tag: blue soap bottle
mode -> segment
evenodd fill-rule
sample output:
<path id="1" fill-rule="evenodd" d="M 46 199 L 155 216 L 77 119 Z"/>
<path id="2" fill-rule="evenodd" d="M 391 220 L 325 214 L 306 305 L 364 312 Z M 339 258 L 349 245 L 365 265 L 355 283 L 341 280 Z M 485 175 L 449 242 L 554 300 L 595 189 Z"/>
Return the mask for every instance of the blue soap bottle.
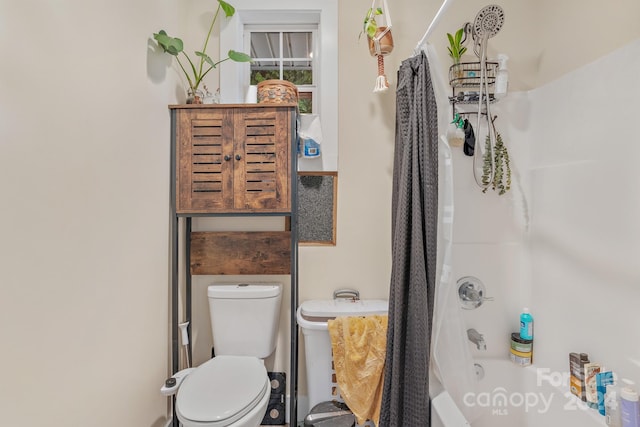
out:
<path id="1" fill-rule="evenodd" d="M 525 307 L 522 312 L 520 316 L 520 338 L 528 340 L 533 340 L 533 318 L 528 308 Z"/>

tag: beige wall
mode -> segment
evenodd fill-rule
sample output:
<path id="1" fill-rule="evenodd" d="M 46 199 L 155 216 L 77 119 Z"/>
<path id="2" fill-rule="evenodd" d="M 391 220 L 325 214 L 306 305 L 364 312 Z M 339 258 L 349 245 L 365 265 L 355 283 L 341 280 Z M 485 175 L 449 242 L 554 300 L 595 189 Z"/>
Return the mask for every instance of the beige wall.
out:
<path id="1" fill-rule="evenodd" d="M 4 56 L 0 70 L 0 168 L 2 245 L 0 251 L 0 321 L 5 385 L 1 393 L 3 423 L 19 425 L 161 426 L 166 410 L 166 400 L 157 393 L 168 369 L 168 232 L 169 128 L 167 106 L 184 96 L 166 57 L 150 52 L 149 36 L 162 27 L 177 35 L 189 27 L 184 3 L 162 0 L 80 2 L 76 0 L 49 2 L 0 0 L 0 46 Z M 368 4 L 340 1 L 340 164 L 337 247 L 300 249 L 300 299 L 327 298 L 334 288 L 356 286 L 366 298 L 386 298 L 390 268 L 390 202 L 395 104 L 394 92 L 371 94 L 377 67 L 357 35 Z M 509 53 L 513 89 L 526 90 L 552 80 L 638 37 L 639 6 L 635 0 L 620 0 L 587 9 L 578 1 L 537 3 L 505 0 L 506 26 L 490 43 L 491 51 Z M 409 56 L 439 5 L 438 1 L 420 2 L 391 1 L 396 49 L 385 62 L 393 86 L 399 62 Z M 454 2 L 431 39 L 445 57 L 445 34 L 472 19 L 485 2 Z"/>
<path id="2" fill-rule="evenodd" d="M 157 0 L 127 1 L 0 1 L 0 47 L 3 57 L 0 73 L 0 189 L 2 195 L 0 263 L 0 337 L 4 384 L 0 393 L 2 425 L 31 426 L 162 426 L 168 403 L 157 392 L 168 371 L 168 279 L 169 125 L 166 105 L 174 100 L 173 76 L 161 64 L 167 60 L 149 51 L 148 37 L 162 25 L 176 25 L 177 3 Z"/>

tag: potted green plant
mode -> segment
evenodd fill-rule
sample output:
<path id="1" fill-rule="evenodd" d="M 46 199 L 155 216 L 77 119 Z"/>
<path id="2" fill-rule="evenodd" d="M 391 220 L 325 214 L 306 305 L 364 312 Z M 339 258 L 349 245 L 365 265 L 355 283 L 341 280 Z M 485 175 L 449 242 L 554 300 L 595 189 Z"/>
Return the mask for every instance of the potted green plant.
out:
<path id="1" fill-rule="evenodd" d="M 467 48 L 463 46 L 463 42 L 464 28 L 460 28 L 454 35 L 447 33 L 447 35 L 449 42 L 449 46 L 448 48 L 449 54 L 455 64 L 459 64 L 462 56 L 467 50 Z"/>
<path id="2" fill-rule="evenodd" d="M 368 39 L 370 54 L 373 56 L 380 54 L 386 55 L 392 52 L 394 46 L 391 31 L 387 31 L 379 40 L 380 52 L 376 52 L 375 46 L 373 41 L 380 33 L 384 32 L 387 28 L 386 26 L 378 26 L 376 20 L 376 16 L 380 16 L 383 15 L 383 10 L 380 6 L 376 8 L 369 8 L 365 16 L 363 27 L 363 31 L 359 35 L 366 34 Z"/>
<path id="3" fill-rule="evenodd" d="M 450 69 L 450 78 L 453 76 L 452 85 L 455 85 L 455 81 L 464 77 L 463 67 L 460 65 L 461 57 L 467 50 L 467 48 L 463 46 L 464 27 L 456 31 L 455 36 L 447 32 L 447 36 L 449 43 L 448 49 L 449 55 L 453 59 L 453 64 Z"/>
<path id="4" fill-rule="evenodd" d="M 374 16 L 382 15 L 383 13 L 381 6 L 376 8 L 369 8 L 365 17 L 364 21 L 363 30 L 360 35 L 361 36 L 364 32 L 369 38 L 373 38 L 375 36 L 378 26 Z"/>
<path id="5" fill-rule="evenodd" d="M 249 62 L 252 60 L 250 56 L 244 53 L 231 50 L 228 53 L 226 58 L 214 62 L 206 53 L 208 43 L 211 36 L 214 25 L 218 17 L 220 10 L 223 10 L 227 18 L 232 17 L 235 13 L 235 8 L 231 5 L 223 0 L 218 0 L 218 6 L 211 22 L 202 50 L 194 53 L 199 59 L 195 64 L 184 50 L 183 41 L 179 38 L 170 37 L 163 29 L 154 34 L 154 38 L 157 42 L 164 52 L 174 56 L 187 79 L 189 86 L 189 94 L 188 103 L 202 103 L 202 95 L 199 87 L 203 79 L 211 70 L 224 61 L 231 60 L 237 62 Z M 179 53 L 182 53 L 188 62 L 188 71 L 180 60 Z"/>

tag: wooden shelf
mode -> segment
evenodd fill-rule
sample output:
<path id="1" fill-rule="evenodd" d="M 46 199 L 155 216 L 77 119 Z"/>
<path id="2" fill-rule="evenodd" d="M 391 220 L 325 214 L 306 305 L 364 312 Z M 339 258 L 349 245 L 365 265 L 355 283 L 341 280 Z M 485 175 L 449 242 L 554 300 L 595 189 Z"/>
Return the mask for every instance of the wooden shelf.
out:
<path id="1" fill-rule="evenodd" d="M 249 274 L 260 275 L 264 274 L 277 275 L 290 275 L 291 237 L 291 231 L 276 231 L 272 232 L 191 232 L 191 275 L 240 275 Z"/>

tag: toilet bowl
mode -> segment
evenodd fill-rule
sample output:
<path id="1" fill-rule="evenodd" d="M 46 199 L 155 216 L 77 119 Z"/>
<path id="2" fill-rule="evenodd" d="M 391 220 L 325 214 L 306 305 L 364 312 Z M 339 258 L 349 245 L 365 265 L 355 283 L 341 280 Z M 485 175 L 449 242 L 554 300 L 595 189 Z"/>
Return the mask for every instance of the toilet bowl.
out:
<path id="1" fill-rule="evenodd" d="M 194 369 L 181 383 L 177 393 L 175 411 L 178 419 L 183 427 L 258 427 L 264 418 L 271 395 L 271 383 L 263 359 L 271 355 L 276 348 L 282 289 L 282 283 L 234 283 L 212 285 L 207 288 L 213 339 L 216 356 Z"/>
<path id="2" fill-rule="evenodd" d="M 259 425 L 266 411 L 270 395 L 270 383 L 264 363 L 260 359 L 250 356 L 217 356 L 201 365 L 188 376 L 181 385 L 177 395 L 176 414 L 183 427 L 254 427 Z"/>

